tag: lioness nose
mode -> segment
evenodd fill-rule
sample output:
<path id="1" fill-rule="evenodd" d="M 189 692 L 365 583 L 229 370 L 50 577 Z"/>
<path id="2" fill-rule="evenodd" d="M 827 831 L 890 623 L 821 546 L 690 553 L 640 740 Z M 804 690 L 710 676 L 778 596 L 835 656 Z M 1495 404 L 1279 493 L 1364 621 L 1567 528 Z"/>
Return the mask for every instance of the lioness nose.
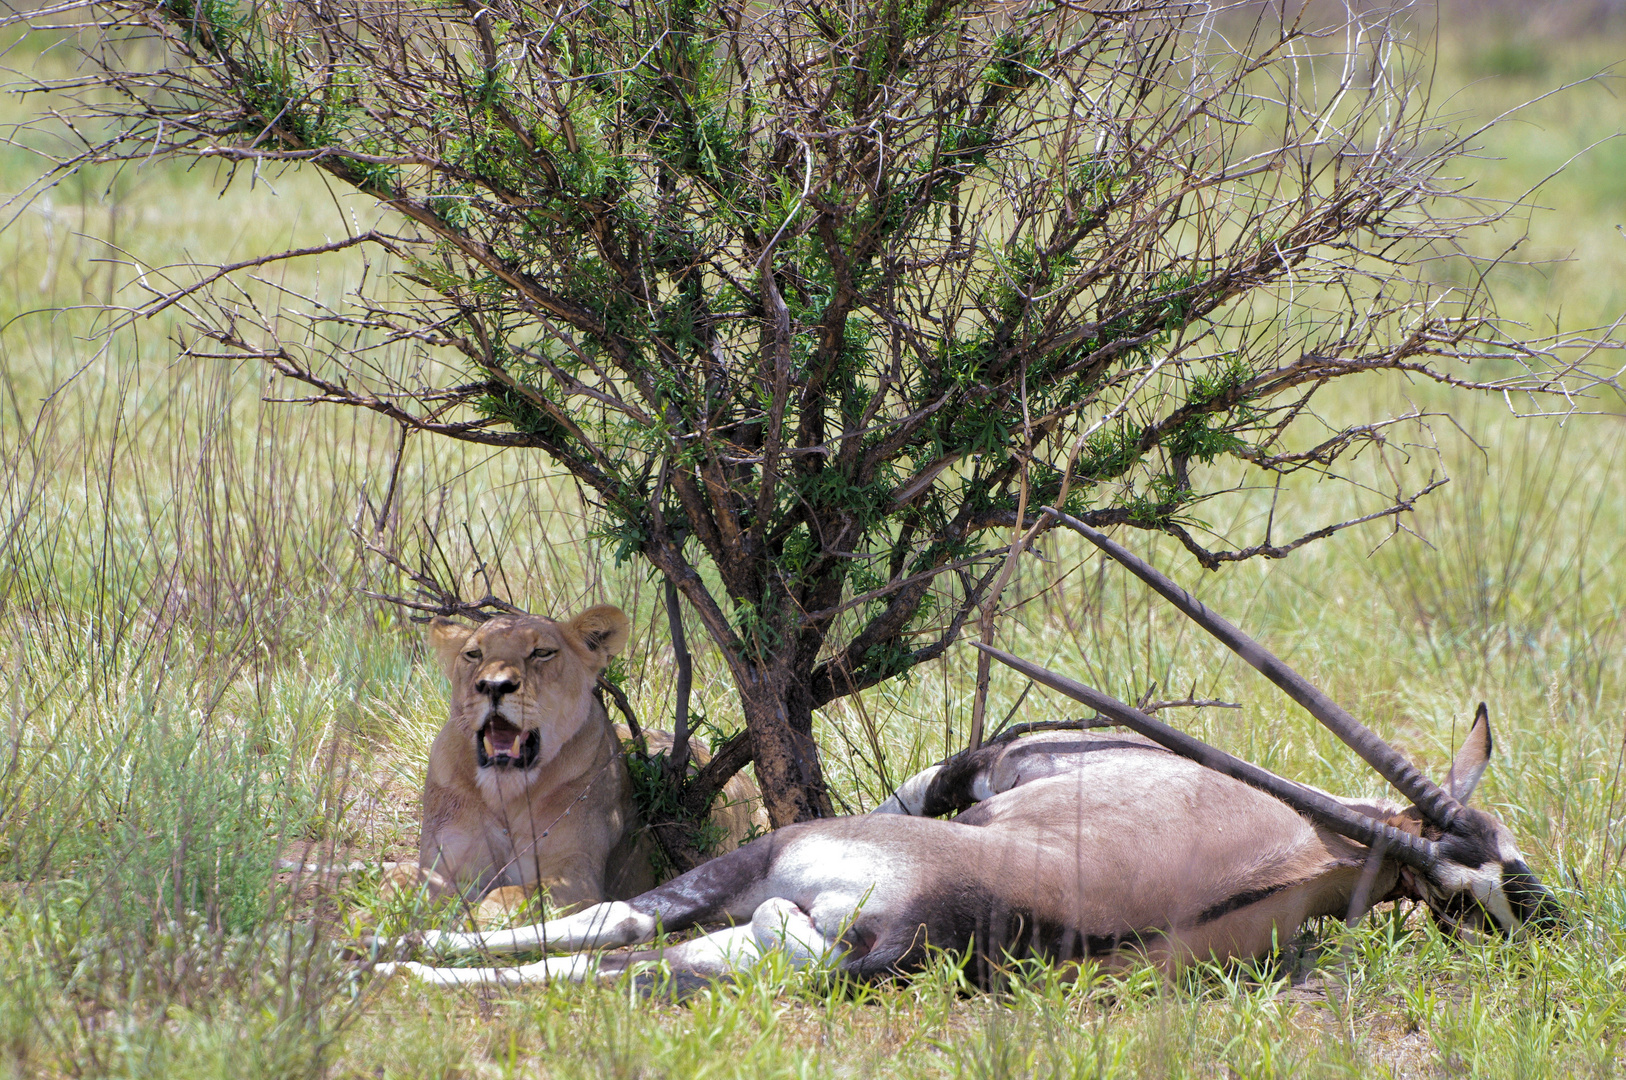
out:
<path id="1" fill-rule="evenodd" d="M 497 699 L 518 689 L 520 682 L 507 672 L 502 672 L 487 676 L 482 676 L 476 683 L 476 691 Z"/>

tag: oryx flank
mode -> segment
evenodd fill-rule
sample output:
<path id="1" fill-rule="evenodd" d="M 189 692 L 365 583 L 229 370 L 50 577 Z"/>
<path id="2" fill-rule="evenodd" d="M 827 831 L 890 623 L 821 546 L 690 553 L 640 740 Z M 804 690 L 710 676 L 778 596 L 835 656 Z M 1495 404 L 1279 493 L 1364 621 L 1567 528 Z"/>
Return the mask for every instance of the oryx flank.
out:
<path id="1" fill-rule="evenodd" d="M 1261 957 L 1313 916 L 1358 916 L 1375 903 L 1400 896 L 1421 900 L 1447 928 L 1509 932 L 1555 907 L 1501 822 L 1465 804 L 1488 762 L 1492 740 L 1483 704 L 1443 787 L 1428 781 L 1398 753 L 1248 638 L 1117 544 L 1076 520 L 1048 510 L 1130 569 L 1278 684 L 1370 763 L 1408 799 L 1410 805 L 1338 798 L 1239 761 L 1107 696 L 990 648 L 991 654 L 1135 733 L 1055 732 L 965 752 L 908 780 L 875 813 L 785 827 L 626 902 L 608 902 L 544 924 L 486 934 L 428 933 L 420 943 L 433 952 L 505 954 L 537 950 L 570 953 L 515 967 L 439 968 L 414 963 L 395 965 L 438 984 L 514 983 L 551 978 L 605 978 L 663 959 L 678 979 L 721 975 L 779 949 L 797 964 L 821 964 L 859 978 L 887 977 L 921 967 L 933 949 L 973 952 L 975 975 L 984 979 L 1009 957 L 1112 962 L 1139 956 L 1171 968 L 1193 960 Z M 592 951 L 641 944 L 698 926 L 724 928 L 660 950 L 594 955 Z"/>

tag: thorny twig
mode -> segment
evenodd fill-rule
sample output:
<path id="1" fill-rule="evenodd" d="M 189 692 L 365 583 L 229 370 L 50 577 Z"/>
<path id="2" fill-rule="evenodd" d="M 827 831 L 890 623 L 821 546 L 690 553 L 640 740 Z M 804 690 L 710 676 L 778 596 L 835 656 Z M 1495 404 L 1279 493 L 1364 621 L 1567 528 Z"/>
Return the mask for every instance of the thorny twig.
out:
<path id="1" fill-rule="evenodd" d="M 507 0 L 404 11 L 359 0 L 292 0 L 228 22 L 206 5 L 107 0 L 0 17 L 0 26 L 68 16 L 86 63 L 65 80 L 29 79 L 67 104 L 12 137 L 44 160 L 39 180 L 8 202 L 18 209 L 86 167 L 155 160 L 309 168 L 377 203 L 380 223 L 328 243 L 204 266 L 154 267 L 118 252 L 147 302 L 109 310 L 108 333 L 159 310 L 185 315 L 183 359 L 255 359 L 296 391 L 278 397 L 372 411 L 411 432 L 546 456 L 591 495 L 604 527 L 673 585 L 749 703 L 759 751 L 772 734 L 809 799 L 775 813 L 823 813 L 810 712 L 944 654 L 972 619 L 990 637 L 1019 554 L 1047 527 L 1033 505 L 1062 505 L 1082 520 L 1171 534 L 1205 565 L 1283 556 L 1311 541 L 1383 517 L 1397 523 L 1443 476 L 1402 463 L 1430 451 L 1398 437 L 1430 414 L 1332 419 L 1313 408 L 1322 390 L 1391 373 L 1436 387 L 1500 395 L 1516 413 L 1565 414 L 1620 377 L 1600 363 L 1621 327 L 1529 338 L 1496 315 L 1478 265 L 1468 288 L 1418 265 L 1471 250 L 1463 237 L 1519 208 L 1462 201 L 1450 169 L 1474 139 L 1440 122 L 1389 15 L 1352 8 L 1342 20 L 1254 5 L 928 5 L 935 22 L 904 35 L 864 6 L 701 5 L 700 52 L 679 42 L 665 4 L 631 0 L 587 21 Z M 1204 506 L 1299 473 L 1350 481 L 1337 466 L 1365 452 L 1396 471 L 1348 518 L 1278 543 L 1270 533 L 1200 541 Z M 343 301 L 254 272 L 296 258 L 363 259 L 386 254 L 394 275 L 367 274 Z M 415 612 L 481 619 L 512 608 L 491 587 L 475 602 L 379 549 L 417 591 L 373 594 Z M 1330 57 L 1331 86 L 1300 77 Z M 1236 17 L 1241 36 L 1214 32 L 1219 14 Z"/>

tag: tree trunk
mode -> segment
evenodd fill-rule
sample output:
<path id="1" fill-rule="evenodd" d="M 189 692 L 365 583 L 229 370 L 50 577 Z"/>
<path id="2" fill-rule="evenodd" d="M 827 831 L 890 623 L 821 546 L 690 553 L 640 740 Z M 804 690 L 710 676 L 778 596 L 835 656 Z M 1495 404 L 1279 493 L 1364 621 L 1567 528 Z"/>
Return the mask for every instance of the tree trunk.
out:
<path id="1" fill-rule="evenodd" d="M 805 707 L 806 694 L 805 679 L 799 683 L 782 669 L 766 671 L 754 668 L 752 680 L 740 687 L 746 726 L 750 734 L 758 781 L 773 828 L 834 815 L 823 776 L 818 749 L 811 732 L 811 710 Z"/>

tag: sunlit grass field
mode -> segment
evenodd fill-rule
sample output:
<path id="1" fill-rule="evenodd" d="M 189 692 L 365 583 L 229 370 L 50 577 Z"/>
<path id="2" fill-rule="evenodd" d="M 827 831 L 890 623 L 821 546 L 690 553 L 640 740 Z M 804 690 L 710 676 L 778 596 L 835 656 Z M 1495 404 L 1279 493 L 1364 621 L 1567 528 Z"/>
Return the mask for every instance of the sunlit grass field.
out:
<path id="1" fill-rule="evenodd" d="M 402 584 L 361 552 L 358 530 L 413 552 L 432 523 L 465 584 L 483 559 L 495 587 L 529 609 L 562 614 L 606 600 L 625 607 L 636 627 L 624 668 L 634 707 L 649 724 L 671 713 L 670 654 L 658 589 L 638 567 L 615 568 L 575 490 L 542 459 L 408 440 L 391 515 L 378 517 L 399 433 L 376 418 L 272 400 L 288 393 L 251 362 L 175 360 L 187 320 L 178 308 L 109 335 L 107 307 L 141 302 L 140 266 L 222 261 L 333 237 L 378 215 L 371 203 L 303 174 L 150 167 L 85 174 L 32 201 L 0 236 L 0 1070 L 20 1076 L 1321 1076 L 1608 1076 L 1626 1066 L 1626 402 L 1606 392 L 1563 419 L 1519 419 L 1502 399 L 1467 399 L 1396 379 L 1323 406 L 1353 416 L 1417 406 L 1451 414 L 1412 434 L 1406 483 L 1451 477 L 1397 532 L 1377 523 L 1304 548 L 1287 560 L 1203 572 L 1173 544 L 1134 543 L 1438 775 L 1479 699 L 1490 702 L 1498 754 L 1476 800 L 1504 818 L 1574 917 L 1564 934 L 1471 946 L 1441 939 L 1420 912 L 1381 910 L 1354 931 L 1317 925 L 1270 967 L 1199 970 L 1172 982 L 1147 969 L 1116 974 L 1015 971 L 1004 994 L 968 994 L 952 957 L 912 983 L 838 988 L 773 965 L 681 1004 L 642 1001 L 613 986 L 474 993 L 370 980 L 333 947 L 363 923 L 432 917 L 380 898 L 374 874 L 325 891 L 276 873 L 278 858 L 380 862 L 416 851 L 416 798 L 444 691 L 409 622 L 357 591 Z M 1050 537 L 1018 585 L 1032 600 L 1002 624 L 1007 646 L 1119 695 L 1222 698 L 1244 708 L 1184 712 L 1175 721 L 1245 758 L 1343 794 L 1382 792 L 1377 778 L 1294 706 L 1074 542 Z M 1486 203 L 1518 197 L 1569 162 L 1476 250 L 1517 250 L 1491 277 L 1501 314 L 1536 335 L 1610 324 L 1626 313 L 1626 142 L 1619 80 L 1604 77 L 1547 97 L 1486 134 L 1463 176 Z M 899 778 L 965 745 L 975 662 L 964 651 L 825 711 L 820 734 L 839 802 L 854 813 L 872 807 Z M 1620 32 L 1548 40 L 1486 26 L 1447 32 L 1437 44 L 1436 101 L 1467 128 L 1626 56 Z M 1358 497 L 1345 485 L 1300 484 L 1274 511 L 1282 535 L 1344 516 Z M 337 299 L 362 271 L 360 260 L 338 257 L 266 271 L 316 298 Z M 722 665 L 701 654 L 696 697 L 714 735 L 738 727 Z M 1262 492 L 1223 504 L 1209 522 L 1219 532 L 1255 523 L 1271 506 Z M 41 162 L 16 147 L 0 149 L 0 195 L 24 190 Z M 70 69 L 68 48 L 13 44 L 6 66 Z M 1032 692 L 1020 706 L 1026 721 L 1068 717 L 1067 705 Z M 0 96 L 0 124 L 8 128 L 48 103 Z M 988 712 L 1004 718 L 1023 685 L 997 676 Z M 1385 495 L 1396 483 L 1375 461 L 1353 471 Z"/>

